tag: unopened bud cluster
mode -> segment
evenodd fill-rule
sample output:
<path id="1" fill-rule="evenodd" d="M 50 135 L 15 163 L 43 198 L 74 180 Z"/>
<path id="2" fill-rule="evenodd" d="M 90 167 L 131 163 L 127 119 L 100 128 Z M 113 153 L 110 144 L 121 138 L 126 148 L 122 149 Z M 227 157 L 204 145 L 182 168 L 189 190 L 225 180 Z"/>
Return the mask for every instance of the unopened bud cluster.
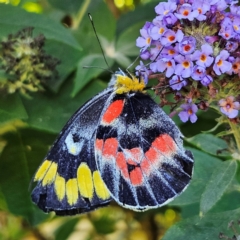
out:
<path id="1" fill-rule="evenodd" d="M 33 28 L 27 28 L 20 31 L 14 35 L 9 35 L 7 39 L 2 41 L 0 44 L 0 90 L 10 94 L 17 92 L 19 92 L 23 95 L 28 96 L 28 92 L 36 92 L 43 89 L 43 85 L 50 79 L 56 76 L 57 73 L 56 68 L 57 63 L 58 65 L 58 60 L 46 54 L 43 50 L 45 39 L 43 35 L 40 35 L 34 38 L 32 35 Z"/>

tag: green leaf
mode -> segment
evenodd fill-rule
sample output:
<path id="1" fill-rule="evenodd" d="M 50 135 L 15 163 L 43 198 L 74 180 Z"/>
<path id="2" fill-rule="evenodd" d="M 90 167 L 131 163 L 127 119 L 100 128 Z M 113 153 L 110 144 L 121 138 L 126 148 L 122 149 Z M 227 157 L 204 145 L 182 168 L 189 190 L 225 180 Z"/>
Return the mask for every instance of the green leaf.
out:
<path id="1" fill-rule="evenodd" d="M 209 180 L 209 176 L 211 176 L 214 170 L 221 162 L 220 160 L 216 158 L 198 150 L 194 149 L 188 148 L 193 154 L 194 158 L 194 170 L 193 177 L 188 188 L 178 197 L 172 202 L 171 201 L 170 205 L 178 205 L 176 206 L 184 205 L 193 204 L 191 203 L 199 202 L 202 194 L 205 188 L 205 187 Z"/>
<path id="2" fill-rule="evenodd" d="M 35 28 L 34 35 L 38 35 L 40 33 L 44 34 L 45 37 L 49 40 L 53 40 L 61 42 L 67 45 L 71 46 L 77 50 L 81 50 L 79 44 L 73 37 L 69 30 L 65 28 L 59 23 L 55 22 L 51 19 L 43 15 L 36 14 L 27 12 L 25 10 L 8 5 L 4 4 L 0 4 L 0 28 L 1 26 L 0 37 L 2 38 L 11 33 L 15 33 L 21 29 L 27 27 L 31 26 Z"/>
<path id="3" fill-rule="evenodd" d="M 139 5 L 135 10 L 134 12 L 130 11 L 126 14 L 122 14 L 118 21 L 117 29 L 117 33 L 118 35 L 126 29 L 129 28 L 129 24 L 133 25 L 140 22 L 148 21 L 152 21 L 152 20 L 156 15 L 155 11 L 154 10 L 155 6 L 160 2 L 158 1 L 154 2 L 152 2 L 147 4 Z M 142 28 L 144 24 L 140 27 Z"/>
<path id="4" fill-rule="evenodd" d="M 95 81 L 90 84 L 79 94 L 75 98 L 71 98 L 70 95 L 72 91 L 72 81 L 64 84 L 59 92 L 55 95 L 49 92 L 45 92 L 44 94 L 40 93 L 34 95 L 34 99 L 30 100 L 24 99 L 24 105 L 29 115 L 28 124 L 38 129 L 46 130 L 52 132 L 58 133 L 77 109 L 79 108 L 88 100 L 106 87 L 106 85 L 99 81 Z"/>
<path id="5" fill-rule="evenodd" d="M 114 232 L 116 223 L 111 216 L 106 215 L 102 215 L 102 216 L 96 219 L 92 219 L 92 222 L 95 228 L 97 233 L 102 234 L 109 234 L 113 232 Z"/>
<path id="6" fill-rule="evenodd" d="M 223 140 L 211 134 L 199 134 L 191 138 L 186 138 L 185 140 L 191 144 L 204 151 L 205 152 L 209 153 L 216 156 L 229 156 L 231 155 L 227 152 L 225 152 L 228 147 L 227 143 Z"/>
<path id="7" fill-rule="evenodd" d="M 47 215 L 42 213 L 36 206 L 32 204 L 30 197 L 29 185 L 33 175 L 46 153 L 50 143 L 52 143 L 55 136 L 37 131 L 33 129 L 24 129 L 14 132 L 10 132 L 2 137 L 7 143 L 0 157 L 0 188 L 8 209 L 13 214 L 22 216 L 28 220 L 33 226 L 45 219 L 46 219 Z"/>
<path id="8" fill-rule="evenodd" d="M 54 56 L 56 58 L 60 60 L 60 64 L 57 67 L 58 74 L 57 79 L 51 79 L 47 84 L 54 92 L 58 91 L 63 82 L 74 69 L 76 69 L 77 65 L 78 62 L 82 54 L 80 51 L 76 51 L 76 49 L 68 45 L 63 45 L 61 42 L 53 40 L 51 41 L 47 41 L 44 48 L 48 55 Z"/>
<path id="9" fill-rule="evenodd" d="M 104 36 L 108 41 L 112 41 L 115 39 L 116 21 L 116 20 L 104 1 L 100 0 L 93 0 L 95 1 L 91 1 L 91 3 L 88 9 L 88 12 L 91 13 L 92 18 L 97 32 L 98 36 Z M 76 39 L 78 39 L 81 44 L 83 49 L 88 52 L 92 53 L 101 52 L 96 36 L 91 23 L 88 16 L 86 12 L 83 16 L 81 23 L 78 29 L 77 28 L 74 32 Z"/>
<path id="10" fill-rule="evenodd" d="M 27 119 L 28 117 L 28 115 L 23 104 L 21 99 L 18 94 L 13 94 L 9 95 L 4 95 L 0 97 L 0 123 L 2 123 L 15 119 Z"/>
<path id="11" fill-rule="evenodd" d="M 185 219 L 172 226 L 167 232 L 163 238 L 163 240 L 184 240 L 188 239 L 201 240 L 208 240 L 219 239 L 219 234 L 222 233 L 227 236 L 231 237 L 235 234 L 232 229 L 229 229 L 228 226 L 229 222 L 233 221 L 237 222 L 240 214 L 240 208 L 232 211 L 228 211 L 219 213 L 209 213 L 202 217 L 197 216 Z"/>
<path id="12" fill-rule="evenodd" d="M 202 195 L 200 205 L 200 215 L 203 215 L 207 213 L 216 203 L 222 196 L 233 179 L 236 173 L 237 169 L 237 165 L 236 161 L 232 160 L 228 160 L 230 161 L 223 162 L 216 167 L 211 176 L 210 179 L 207 184 L 205 190 Z"/>
<path id="13" fill-rule="evenodd" d="M 91 13 L 94 23 L 96 27 L 97 33 L 102 36 L 103 36 L 109 40 L 113 40 L 115 38 L 116 26 L 116 20 L 111 11 L 109 11 L 109 9 L 107 5 L 104 1 L 99 1 L 93 0 L 95 1 L 92 1 L 90 6 L 89 7 L 89 12 Z M 91 31 L 93 32 L 91 24 L 90 23 Z M 89 22 L 89 19 L 86 20 Z"/>
<path id="14" fill-rule="evenodd" d="M 131 63 L 132 63 L 130 59 L 125 56 L 125 55 L 120 52 L 116 52 L 115 59 L 117 63 L 121 66 L 125 68 L 129 67 Z"/>
<path id="15" fill-rule="evenodd" d="M 80 8 L 84 1 L 82 0 L 76 0 L 78 1 L 74 0 L 48 0 L 48 1 L 53 7 L 61 10 L 68 13 L 76 13 Z"/>
<path id="16" fill-rule="evenodd" d="M 139 22 L 134 25 L 132 25 L 128 28 L 122 33 L 121 34 L 118 39 L 116 45 L 117 52 L 121 52 L 123 54 L 127 56 L 138 56 L 140 51 L 141 50 L 137 47 L 136 46 L 136 40 L 140 35 L 139 30 L 140 32 L 140 30 L 144 24 L 144 22 Z"/>
<path id="17" fill-rule="evenodd" d="M 238 208 L 239 208 L 239 206 L 240 192 L 231 188 L 233 188 L 232 184 L 230 184 L 227 189 L 226 191 L 219 201 L 213 207 L 209 212 L 214 213 L 221 212 L 225 211 L 234 210 Z M 230 203 L 232 204 L 229 204 Z"/>
<path id="18" fill-rule="evenodd" d="M 67 218 L 67 221 L 62 224 L 55 232 L 55 239 L 60 240 L 65 240 L 72 234 L 77 223 L 79 222 L 79 218 L 77 217 L 78 218 L 74 217 L 76 218 Z"/>
<path id="19" fill-rule="evenodd" d="M 74 80 L 74 87 L 72 93 L 71 92 L 72 97 L 76 96 L 77 93 L 88 83 L 95 77 L 96 77 L 102 72 L 107 70 L 102 69 L 101 67 L 105 68 L 105 64 L 103 56 L 100 54 L 93 54 L 82 58 L 78 65 L 76 76 Z M 109 58 L 108 61 L 109 66 L 111 66 L 113 62 Z M 90 66 L 90 68 L 88 69 L 84 69 L 85 66 Z"/>

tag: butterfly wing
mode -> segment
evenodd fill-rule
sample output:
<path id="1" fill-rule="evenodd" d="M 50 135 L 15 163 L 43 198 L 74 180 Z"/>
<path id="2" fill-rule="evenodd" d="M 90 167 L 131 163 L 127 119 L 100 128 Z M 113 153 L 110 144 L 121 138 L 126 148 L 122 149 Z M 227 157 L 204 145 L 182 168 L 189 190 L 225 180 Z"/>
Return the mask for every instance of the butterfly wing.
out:
<path id="1" fill-rule="evenodd" d="M 97 125 L 105 103 L 112 91 L 110 87 L 97 95 L 86 103 L 76 112 L 63 129 L 35 175 L 33 181 L 38 182 L 32 193 L 32 200 L 45 212 L 55 211 L 57 215 L 72 215 L 87 212 L 103 206 L 108 205 L 111 200 L 108 190 L 103 182 L 97 169 L 94 153 L 94 142 Z"/>
<path id="2" fill-rule="evenodd" d="M 138 92 L 139 93 L 116 94 L 103 111 L 97 131 L 95 144 L 96 158 L 97 163 L 101 176 L 112 196 L 120 205 L 137 211 L 141 211 L 162 206 L 172 200 L 184 190 L 190 181 L 193 169 L 193 157 L 190 151 L 185 151 L 183 147 L 182 135 L 174 123 L 152 99 L 148 95 Z"/>

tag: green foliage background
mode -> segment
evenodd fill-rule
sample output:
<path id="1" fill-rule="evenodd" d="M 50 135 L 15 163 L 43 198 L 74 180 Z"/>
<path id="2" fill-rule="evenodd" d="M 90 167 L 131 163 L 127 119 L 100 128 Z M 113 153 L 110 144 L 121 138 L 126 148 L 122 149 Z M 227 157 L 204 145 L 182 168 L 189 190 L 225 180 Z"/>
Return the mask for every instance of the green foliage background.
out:
<path id="1" fill-rule="evenodd" d="M 0 101 L 0 239 L 6 240 L 25 239 L 124 239 L 162 239 L 166 240 L 177 239 L 218 239 L 220 232 L 230 237 L 234 235 L 240 235 L 240 229 L 235 225 L 235 231 L 227 226 L 230 221 L 237 221 L 240 217 L 240 188 L 239 163 L 226 151 L 222 151 L 228 147 L 225 141 L 211 134 L 200 132 L 214 127 L 216 115 L 210 111 L 200 115 L 197 124 L 180 124 L 179 120 L 175 119 L 186 137 L 186 146 L 193 152 L 195 159 L 195 168 L 192 182 L 186 191 L 167 206 L 142 213 L 136 213 L 113 204 L 106 208 L 97 210 L 91 213 L 74 217 L 57 217 L 52 214 L 44 214 L 31 202 L 29 186 L 33 175 L 59 132 L 70 117 L 82 104 L 107 86 L 110 74 L 101 68 L 106 69 L 101 52 L 87 15 L 89 11 L 93 18 L 110 67 L 115 71 L 118 67 L 127 68 L 140 51 L 135 47 L 135 41 L 139 34 L 139 30 L 147 20 L 151 21 L 154 16 L 154 7 L 159 1 L 152 1 L 148 3 L 136 5 L 134 11 L 122 12 L 117 8 L 115 12 L 119 17 L 114 17 L 112 7 L 113 1 L 92 0 L 87 1 L 63 0 L 46 0 L 38 2 L 32 2 L 36 9 L 40 9 L 41 14 L 27 12 L 24 8 L 30 10 L 26 1 L 9 1 L 13 4 L 0 4 L 0 40 L 6 39 L 9 34 L 13 34 L 25 27 L 34 26 L 34 37 L 42 33 L 46 38 L 46 43 L 44 49 L 46 53 L 58 58 L 62 62 L 58 66 L 59 78 L 49 82 L 45 91 L 31 94 L 31 99 L 27 99 L 17 94 L 9 95 L 1 94 Z M 93 68 L 83 69 L 83 66 L 96 66 L 100 68 Z"/>

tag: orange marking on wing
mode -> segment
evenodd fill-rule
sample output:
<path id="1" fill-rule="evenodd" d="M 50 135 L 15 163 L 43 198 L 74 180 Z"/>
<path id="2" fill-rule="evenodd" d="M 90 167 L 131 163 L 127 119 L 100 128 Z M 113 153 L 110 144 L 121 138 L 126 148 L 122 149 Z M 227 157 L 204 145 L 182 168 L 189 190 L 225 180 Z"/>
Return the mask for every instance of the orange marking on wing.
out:
<path id="1" fill-rule="evenodd" d="M 127 159 L 127 162 L 128 164 L 136 166 L 137 164 L 135 160 L 131 159 Z"/>
<path id="2" fill-rule="evenodd" d="M 124 105 L 124 101 L 122 100 L 117 100 L 113 102 L 112 102 L 108 108 L 107 109 L 103 116 L 102 121 L 105 123 L 109 124 L 117 118 L 122 112 Z"/>
<path id="3" fill-rule="evenodd" d="M 127 160 L 128 163 L 132 165 L 136 165 L 136 164 L 141 162 L 143 157 L 143 153 L 141 148 L 135 147 L 137 148 L 128 149 L 124 149 L 124 151 L 129 158 Z"/>
<path id="4" fill-rule="evenodd" d="M 116 138 L 109 138 L 107 139 L 106 139 L 104 143 L 103 154 L 104 157 L 116 156 L 118 147 L 118 142 Z"/>
<path id="5" fill-rule="evenodd" d="M 116 159 L 116 163 L 120 170 L 121 170 L 122 174 L 125 178 L 129 178 L 128 170 L 127 167 L 127 163 L 124 155 L 123 152 L 118 152 Z"/>
<path id="6" fill-rule="evenodd" d="M 151 147 L 145 154 L 146 158 L 153 164 L 157 162 L 159 159 L 159 155 L 156 149 L 155 149 Z"/>
<path id="7" fill-rule="evenodd" d="M 151 165 L 150 161 L 146 158 L 145 157 L 140 165 L 142 170 L 145 174 L 149 176 L 150 174 Z"/>
<path id="8" fill-rule="evenodd" d="M 152 147 L 154 147 L 158 149 L 158 150 L 164 154 L 168 155 L 176 151 L 176 145 L 173 139 L 167 134 L 163 134 L 156 138 L 156 140 L 152 143 Z"/>
<path id="9" fill-rule="evenodd" d="M 95 148 L 98 150 L 102 151 L 103 147 L 103 140 L 101 139 L 96 139 L 95 144 Z"/>
<path id="10" fill-rule="evenodd" d="M 135 169 L 130 172 L 130 178 L 131 182 L 134 186 L 139 185 L 141 185 L 143 181 L 143 177 L 140 167 L 136 167 Z"/>

